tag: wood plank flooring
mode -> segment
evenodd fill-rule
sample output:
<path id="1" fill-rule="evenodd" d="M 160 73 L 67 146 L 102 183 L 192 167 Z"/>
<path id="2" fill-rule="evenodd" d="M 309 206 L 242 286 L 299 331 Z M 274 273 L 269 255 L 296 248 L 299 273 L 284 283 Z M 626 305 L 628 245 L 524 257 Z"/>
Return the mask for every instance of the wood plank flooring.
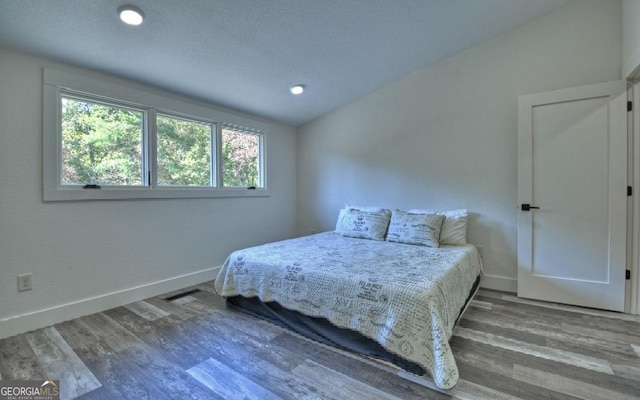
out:
<path id="1" fill-rule="evenodd" d="M 596 400 L 640 399 L 640 317 L 522 299 L 509 294 L 481 289 L 455 330 L 451 344 L 462 377 L 455 388 L 444 393 L 436 389 L 429 377 L 418 377 L 392 366 L 316 343 L 269 323 L 226 309 L 223 299 L 213 293 L 213 282 L 200 285 L 59 324 L 0 341 L 0 379 L 59 379 L 62 399 L 399 399 L 592 399 Z M 193 289 L 201 291 L 170 301 L 164 298 Z"/>

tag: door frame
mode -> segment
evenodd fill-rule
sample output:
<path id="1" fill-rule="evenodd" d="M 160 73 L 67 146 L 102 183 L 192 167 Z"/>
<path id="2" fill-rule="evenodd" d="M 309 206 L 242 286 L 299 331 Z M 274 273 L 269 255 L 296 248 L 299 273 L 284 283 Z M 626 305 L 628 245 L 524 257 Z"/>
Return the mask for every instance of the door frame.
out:
<path id="1" fill-rule="evenodd" d="M 628 267 L 631 271 L 631 280 L 627 287 L 631 293 L 628 299 L 630 304 L 627 304 L 626 311 L 632 314 L 640 315 L 640 196 L 638 195 L 640 190 L 640 83 L 637 83 L 630 87 L 633 106 L 633 111 L 628 121 L 632 126 L 632 133 L 630 139 L 633 152 L 633 157 L 629 160 L 632 164 L 632 185 L 634 192 L 632 200 L 632 213 L 631 220 L 633 225 L 631 242 L 632 254 L 632 262 Z"/>

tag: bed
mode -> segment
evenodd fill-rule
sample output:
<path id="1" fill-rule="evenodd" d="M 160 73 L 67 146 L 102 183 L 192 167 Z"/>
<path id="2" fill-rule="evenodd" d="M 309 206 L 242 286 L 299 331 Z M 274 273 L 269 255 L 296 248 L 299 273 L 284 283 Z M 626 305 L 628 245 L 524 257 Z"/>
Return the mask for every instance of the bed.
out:
<path id="1" fill-rule="evenodd" d="M 224 263 L 215 282 L 215 290 L 227 300 L 228 305 L 281 324 L 313 338 L 392 362 L 406 370 L 421 375 L 428 372 L 437 386 L 443 389 L 453 388 L 458 380 L 458 371 L 449 343 L 454 325 L 477 287 L 482 268 L 478 250 L 470 244 L 427 246 L 386 240 L 392 236 L 393 219 L 388 231 L 385 226 L 384 240 L 355 237 L 338 230 L 272 243 L 233 252 Z"/>

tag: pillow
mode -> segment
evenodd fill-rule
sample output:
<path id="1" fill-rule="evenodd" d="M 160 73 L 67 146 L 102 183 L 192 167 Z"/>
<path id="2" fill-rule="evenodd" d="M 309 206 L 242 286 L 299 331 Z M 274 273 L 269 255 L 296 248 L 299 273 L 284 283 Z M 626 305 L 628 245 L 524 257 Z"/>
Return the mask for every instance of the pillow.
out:
<path id="1" fill-rule="evenodd" d="M 391 211 L 387 209 L 382 207 L 370 206 L 358 206 L 346 204 L 344 208 L 348 210 L 351 209 L 362 211 L 374 212 L 389 211 Z"/>
<path id="2" fill-rule="evenodd" d="M 429 214 L 434 213 L 440 215 L 444 215 L 445 219 L 441 231 L 439 240 L 440 244 L 455 245 L 462 245 L 466 244 L 466 239 L 468 215 L 468 211 L 464 209 L 445 211 L 437 211 L 421 209 L 414 209 L 409 211 L 409 213 L 414 213 Z"/>
<path id="3" fill-rule="evenodd" d="M 336 226 L 336 231 L 343 236 L 384 241 L 385 238 L 391 214 L 388 210 L 376 212 L 355 210 L 356 209 L 342 209 L 339 214 L 338 220 Z"/>
<path id="4" fill-rule="evenodd" d="M 435 247 L 439 247 L 439 239 L 443 222 L 445 219 L 444 215 L 420 213 L 408 213 L 400 211 L 394 211 L 391 216 L 387 237 L 387 241 L 416 245 Z"/>

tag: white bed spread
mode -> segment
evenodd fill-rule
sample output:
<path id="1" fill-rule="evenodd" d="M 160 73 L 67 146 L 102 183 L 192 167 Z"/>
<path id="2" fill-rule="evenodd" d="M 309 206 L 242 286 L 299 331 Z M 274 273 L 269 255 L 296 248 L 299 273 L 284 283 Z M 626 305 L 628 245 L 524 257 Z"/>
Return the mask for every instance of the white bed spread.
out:
<path id="1" fill-rule="evenodd" d="M 481 269 L 479 253 L 473 245 L 434 248 L 371 240 L 343 237 L 333 231 L 235 251 L 226 260 L 215 282 L 215 289 L 222 296 L 258 297 L 264 302 L 275 301 L 286 308 L 311 316 L 325 318 L 338 327 L 355 330 L 376 341 L 389 351 L 420 365 L 430 372 L 437 386 L 444 389 L 452 388 L 458 382 L 458 371 L 449 343 L 455 321 Z"/>

